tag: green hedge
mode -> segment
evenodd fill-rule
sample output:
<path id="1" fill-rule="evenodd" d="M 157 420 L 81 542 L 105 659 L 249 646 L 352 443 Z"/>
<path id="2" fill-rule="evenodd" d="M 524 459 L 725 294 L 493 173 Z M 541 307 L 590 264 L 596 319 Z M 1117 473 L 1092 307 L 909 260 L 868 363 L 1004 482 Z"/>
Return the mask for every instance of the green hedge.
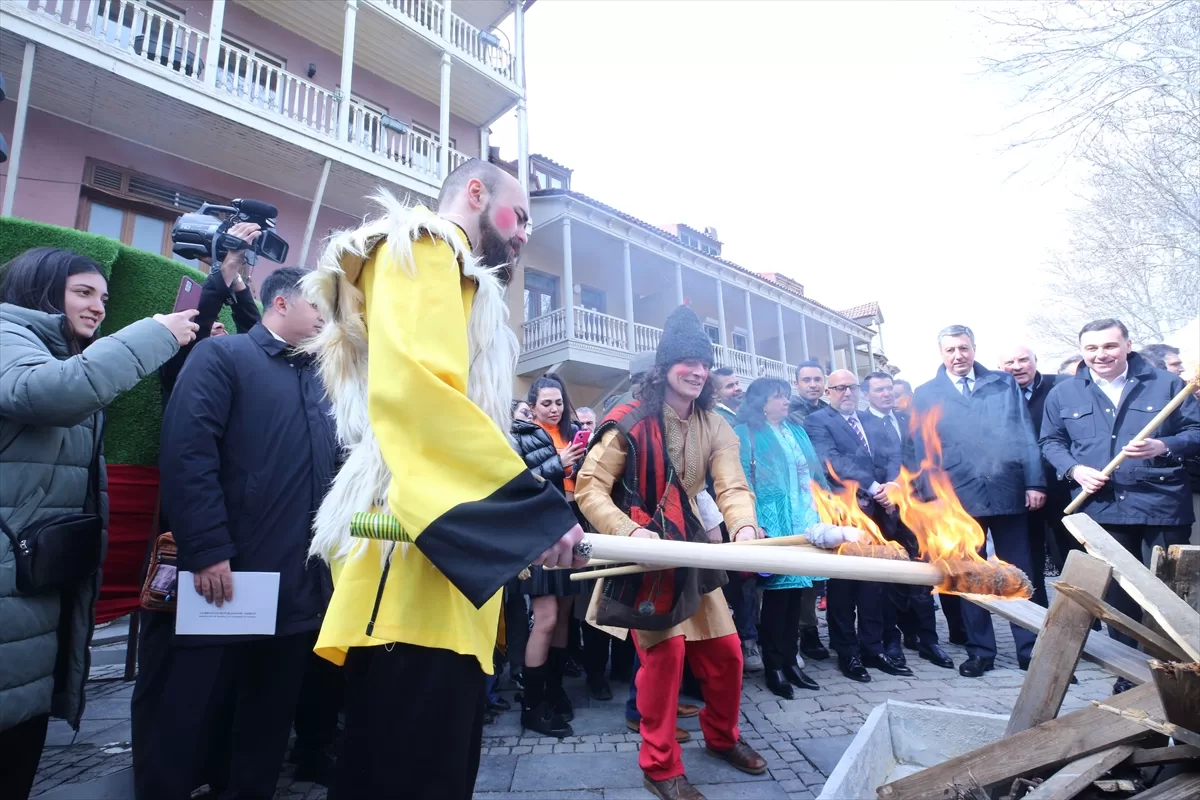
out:
<path id="1" fill-rule="evenodd" d="M 188 275 L 201 282 L 205 275 L 180 262 L 130 247 L 109 238 L 16 218 L 0 217 L 0 265 L 32 247 L 48 246 L 65 248 L 93 258 L 106 270 L 109 280 L 109 302 L 101 333 L 107 335 L 154 313 L 168 313 L 172 310 L 182 275 Z M 105 438 L 105 452 L 109 464 L 157 465 L 162 411 L 160 383 L 156 372 L 121 396 L 107 409 Z M 234 330 L 231 312 L 227 307 L 221 311 L 220 319 L 230 331 Z"/>

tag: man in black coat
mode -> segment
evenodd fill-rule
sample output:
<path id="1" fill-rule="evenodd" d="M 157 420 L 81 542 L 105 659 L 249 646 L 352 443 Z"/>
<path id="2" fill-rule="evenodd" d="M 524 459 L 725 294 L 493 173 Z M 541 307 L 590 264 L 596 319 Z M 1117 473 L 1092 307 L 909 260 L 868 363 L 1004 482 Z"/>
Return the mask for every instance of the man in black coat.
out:
<path id="1" fill-rule="evenodd" d="M 1144 545 L 1187 543 L 1194 515 L 1185 460 L 1200 453 L 1200 405 L 1191 397 L 1175 410 L 1150 438 L 1134 443 L 1134 437 L 1185 387 L 1183 379 L 1171 373 L 1156 369 L 1132 351 L 1127 330 L 1119 320 L 1105 319 L 1087 324 L 1079 335 L 1084 363 L 1074 377 L 1061 380 L 1045 401 L 1041 435 L 1042 451 L 1059 476 L 1071 483 L 1074 494 L 1084 488 L 1093 493 L 1080 510 L 1099 523 L 1131 553 L 1141 558 Z M 1121 611 L 1138 619 L 1141 607 L 1115 581 L 1109 587 L 1108 602 Z M 1100 473 L 1104 466 L 1122 450 L 1128 457 L 1107 479 Z M 1133 639 L 1110 628 L 1110 636 L 1133 646 Z"/>
<path id="2" fill-rule="evenodd" d="M 326 567 L 307 558 L 312 520 L 335 474 L 339 453 L 328 402 L 311 356 L 295 353 L 294 347 L 320 330 L 321 315 L 300 293 L 301 269 L 281 268 L 262 283 L 263 321 L 247 334 L 208 339 L 194 351 L 182 371 L 164 416 L 160 460 L 162 499 L 178 548 L 178 569 L 195 575 L 176 590 L 196 593 L 218 606 L 235 596 L 238 572 L 279 573 L 275 634 L 271 636 L 173 636 L 152 664 L 143 664 L 134 696 L 135 784 L 138 798 L 186 798 L 200 783 L 215 781 L 236 797 L 271 797 L 275 789 L 305 671 L 333 587 Z"/>
<path id="3" fill-rule="evenodd" d="M 942 446 L 941 463 L 963 508 L 991 536 L 997 557 L 1020 568 L 1028 575 L 1033 574 L 1028 537 L 1028 511 L 1040 509 L 1045 499 L 1045 478 L 1026 402 L 1014 378 L 1002 372 L 992 372 L 975 363 L 975 336 L 968 327 L 956 325 L 943 329 L 937 338 L 943 362 L 936 377 L 915 390 L 912 406 L 913 413 L 922 417 L 936 408 L 941 411 L 936 430 Z M 968 660 L 959 667 L 963 677 L 979 677 L 993 668 L 996 646 L 990 611 L 944 594 L 941 599 L 949 621 L 953 624 L 951 606 L 959 605 L 967 637 Z M 1014 624 L 1012 630 L 1019 664 L 1026 669 L 1031 657 L 1036 635 Z M 915 468 L 926 456 L 922 439 L 913 437 L 906 451 L 906 463 Z"/>
<path id="4" fill-rule="evenodd" d="M 899 584 L 886 584 L 885 592 L 883 641 L 885 652 L 894 660 L 905 664 L 904 647 L 915 650 L 920 657 L 940 667 L 951 669 L 955 664 L 940 646 L 936 629 L 935 608 L 930 587 Z M 905 412 L 896 410 L 893 378 L 887 372 L 873 372 L 864 377 L 863 388 L 868 404 L 867 413 L 859 415 L 869 438 L 882 440 L 899 456 L 910 436 L 910 416 Z M 901 521 L 897 510 L 878 515 L 877 520 L 885 537 L 903 544 L 911 559 L 919 558 L 919 544 L 913 534 Z M 888 473 L 887 481 L 895 481 L 899 474 L 900 458 L 889 459 L 889 466 L 897 471 Z"/>
<path id="5" fill-rule="evenodd" d="M 899 473 L 901 453 L 898 448 L 891 447 L 874 425 L 869 430 L 862 422 L 857 411 L 859 385 L 853 373 L 847 370 L 836 370 L 829 375 L 827 393 L 830 405 L 806 416 L 803 425 L 817 454 L 825 465 L 830 485 L 848 493 L 854 485 L 855 499 L 866 514 L 877 519 L 896 509 L 885 493 L 886 484 Z M 885 591 L 882 584 L 874 582 L 829 579 L 826 591 L 830 645 L 838 654 L 839 669 L 850 679 L 867 682 L 871 679 L 865 667 L 871 666 L 891 675 L 912 676 L 911 668 L 884 652 L 883 640 Z M 854 628 L 857 610 L 857 634 Z"/>

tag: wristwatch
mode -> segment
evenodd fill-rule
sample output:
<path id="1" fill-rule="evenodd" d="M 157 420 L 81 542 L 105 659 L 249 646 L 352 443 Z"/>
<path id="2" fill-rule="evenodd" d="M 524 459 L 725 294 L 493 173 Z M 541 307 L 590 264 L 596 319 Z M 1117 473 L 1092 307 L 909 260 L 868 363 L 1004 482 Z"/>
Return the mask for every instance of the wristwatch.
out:
<path id="1" fill-rule="evenodd" d="M 1075 470 L 1078 465 L 1072 465 L 1064 474 L 1064 478 L 1069 482 L 1074 480 L 1073 475 Z"/>

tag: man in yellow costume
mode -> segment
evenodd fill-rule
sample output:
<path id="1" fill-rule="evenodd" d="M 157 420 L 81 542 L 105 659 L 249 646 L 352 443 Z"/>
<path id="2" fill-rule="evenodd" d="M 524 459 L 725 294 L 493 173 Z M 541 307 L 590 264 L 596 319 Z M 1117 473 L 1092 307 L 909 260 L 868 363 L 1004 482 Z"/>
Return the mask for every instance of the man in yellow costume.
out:
<path id="1" fill-rule="evenodd" d="M 306 348 L 317 355 L 347 457 L 316 518 L 311 553 L 331 563 L 336 587 L 315 650 L 347 671 L 345 733 L 332 795 L 347 800 L 390 797 L 448 800 L 471 798 L 478 768 L 485 706 L 484 674 L 491 674 L 503 585 L 531 563 L 567 567 L 586 563 L 572 554 L 583 535 L 569 506 L 553 487 L 532 477 L 509 443 L 510 407 L 518 346 L 509 324 L 505 286 L 529 231 L 528 197 L 518 182 L 493 165 L 473 159 L 451 173 L 443 184 L 436 214 L 422 207 L 406 208 L 387 195 L 379 197 L 385 215 L 332 239 L 305 289 L 327 323 Z M 373 512 L 374 533 L 388 539 L 351 537 L 354 515 Z"/>

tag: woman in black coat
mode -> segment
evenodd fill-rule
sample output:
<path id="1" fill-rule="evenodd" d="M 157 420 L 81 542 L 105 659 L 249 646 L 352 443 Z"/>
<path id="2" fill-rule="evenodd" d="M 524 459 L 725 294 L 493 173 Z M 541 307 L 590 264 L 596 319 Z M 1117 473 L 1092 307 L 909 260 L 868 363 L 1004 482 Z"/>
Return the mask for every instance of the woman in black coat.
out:
<path id="1" fill-rule="evenodd" d="M 575 595 L 580 594 L 583 584 L 570 582 L 570 570 L 546 570 L 532 566 L 530 578 L 522 582 L 522 592 L 531 597 L 534 622 L 525 649 L 523 726 L 546 736 L 564 737 L 574 735 L 569 723 L 573 716 L 573 709 L 562 688 L 563 669 L 566 658 L 567 630 Z M 585 448 L 572 442 L 579 428 L 572 420 L 573 410 L 565 387 L 555 374 L 549 373 L 533 382 L 527 398 L 534 421 L 515 420 L 512 429 L 517 448 L 531 472 L 552 484 L 569 500 L 573 500 L 574 470 L 582 460 Z"/>

